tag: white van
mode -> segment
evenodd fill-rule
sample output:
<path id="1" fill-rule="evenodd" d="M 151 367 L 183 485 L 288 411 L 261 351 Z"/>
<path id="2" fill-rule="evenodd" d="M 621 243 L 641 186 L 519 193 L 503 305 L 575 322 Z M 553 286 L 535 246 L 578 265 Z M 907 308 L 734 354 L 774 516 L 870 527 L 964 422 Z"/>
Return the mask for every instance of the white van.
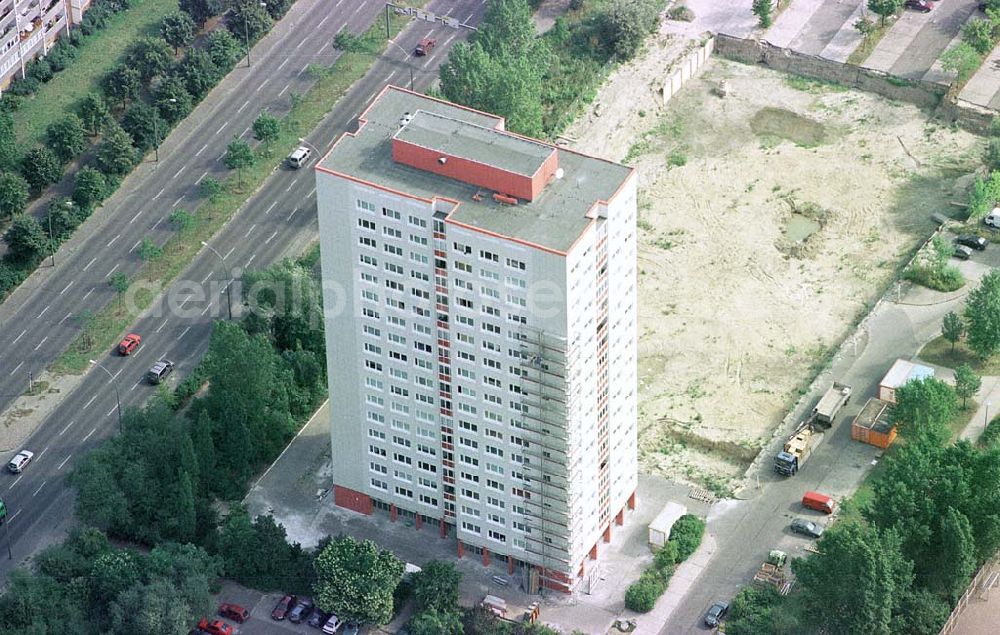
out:
<path id="1" fill-rule="evenodd" d="M 287 158 L 288 164 L 294 169 L 298 169 L 307 163 L 309 158 L 311 155 L 311 151 L 308 147 L 300 146 L 291 153 Z"/>
<path id="2" fill-rule="evenodd" d="M 1000 207 L 995 207 L 984 219 L 984 223 L 988 226 L 996 228 L 1000 228 Z"/>

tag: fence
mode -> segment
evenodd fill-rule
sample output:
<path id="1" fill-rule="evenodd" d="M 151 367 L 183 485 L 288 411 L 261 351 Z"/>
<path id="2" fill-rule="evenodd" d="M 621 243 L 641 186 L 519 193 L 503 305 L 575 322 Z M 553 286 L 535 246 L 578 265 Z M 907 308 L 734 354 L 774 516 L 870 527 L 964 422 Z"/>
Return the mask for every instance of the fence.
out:
<path id="1" fill-rule="evenodd" d="M 665 79 L 662 89 L 663 103 L 666 104 L 681 88 L 688 80 L 695 76 L 708 61 L 712 55 L 715 45 L 715 37 L 709 37 L 703 42 L 699 44 L 689 53 L 685 55 L 668 69 L 668 75 Z"/>
<path id="2" fill-rule="evenodd" d="M 997 586 L 1000 581 L 1000 553 L 984 565 L 977 573 L 942 628 L 939 635 L 948 635 L 954 630 L 963 611 L 974 595 L 981 600 L 985 599 L 985 596 L 992 587 Z"/>

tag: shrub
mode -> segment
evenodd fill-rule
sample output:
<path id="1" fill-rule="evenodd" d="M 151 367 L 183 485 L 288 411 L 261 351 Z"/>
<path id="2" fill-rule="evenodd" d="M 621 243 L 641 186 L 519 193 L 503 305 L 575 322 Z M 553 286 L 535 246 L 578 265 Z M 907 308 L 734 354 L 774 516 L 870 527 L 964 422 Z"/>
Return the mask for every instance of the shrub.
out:
<path id="1" fill-rule="evenodd" d="M 677 563 L 677 544 L 668 540 L 656 553 L 654 557 L 654 566 L 661 571 L 665 571 Z"/>
<path id="2" fill-rule="evenodd" d="M 683 5 L 672 7 L 667 13 L 668 19 L 677 21 L 692 22 L 695 17 L 694 11 Z"/>
<path id="3" fill-rule="evenodd" d="M 686 514 L 677 520 L 671 529 L 669 541 L 676 544 L 677 553 L 676 562 L 682 562 L 695 552 L 700 545 L 705 527 L 705 521 L 698 517 L 690 514 Z"/>
<path id="4" fill-rule="evenodd" d="M 630 59 L 637 53 L 645 38 L 657 28 L 659 22 L 658 13 L 663 3 L 658 0 L 613 0 L 601 17 L 602 29 L 608 46 L 622 60 Z"/>
<path id="5" fill-rule="evenodd" d="M 644 613 L 651 611 L 654 607 L 657 600 L 665 590 L 665 585 L 661 579 L 655 576 L 648 575 L 648 571 L 641 576 L 639 580 L 629 586 L 625 594 L 625 606 L 629 609 L 637 612 Z"/>
<path id="6" fill-rule="evenodd" d="M 26 70 L 26 75 L 36 79 L 42 83 L 48 82 L 54 75 L 51 65 L 47 58 L 44 57 L 36 59 L 28 64 Z"/>

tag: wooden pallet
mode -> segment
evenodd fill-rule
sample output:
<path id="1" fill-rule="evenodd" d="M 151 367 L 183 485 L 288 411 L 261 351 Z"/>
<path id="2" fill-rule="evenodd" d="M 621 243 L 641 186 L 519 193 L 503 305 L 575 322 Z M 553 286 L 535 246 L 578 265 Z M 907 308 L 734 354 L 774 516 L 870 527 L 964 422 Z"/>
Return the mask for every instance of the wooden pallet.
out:
<path id="1" fill-rule="evenodd" d="M 708 503 L 714 503 L 716 500 L 716 496 L 708 490 L 704 488 L 696 487 L 697 488 L 692 488 L 689 494 L 689 498 Z"/>

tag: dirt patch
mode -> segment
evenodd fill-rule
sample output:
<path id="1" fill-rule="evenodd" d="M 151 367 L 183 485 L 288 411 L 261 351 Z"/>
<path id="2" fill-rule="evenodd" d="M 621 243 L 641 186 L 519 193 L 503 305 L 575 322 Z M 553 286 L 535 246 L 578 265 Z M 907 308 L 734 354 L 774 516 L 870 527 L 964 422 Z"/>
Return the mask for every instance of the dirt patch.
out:
<path id="1" fill-rule="evenodd" d="M 931 230 L 930 213 L 950 209 L 956 179 L 973 170 L 982 147 L 979 138 L 929 122 L 920 110 L 868 94 L 825 85 L 802 90 L 780 73 L 716 59 L 665 106 L 655 104 L 657 82 L 682 44 L 661 39 L 638 60 L 616 73 L 595 99 L 595 106 L 570 132 L 579 150 L 636 165 L 640 179 L 639 250 L 640 460 L 644 470 L 704 485 L 721 494 L 733 489 L 750 461 L 848 332 L 895 275 L 898 266 Z"/>

